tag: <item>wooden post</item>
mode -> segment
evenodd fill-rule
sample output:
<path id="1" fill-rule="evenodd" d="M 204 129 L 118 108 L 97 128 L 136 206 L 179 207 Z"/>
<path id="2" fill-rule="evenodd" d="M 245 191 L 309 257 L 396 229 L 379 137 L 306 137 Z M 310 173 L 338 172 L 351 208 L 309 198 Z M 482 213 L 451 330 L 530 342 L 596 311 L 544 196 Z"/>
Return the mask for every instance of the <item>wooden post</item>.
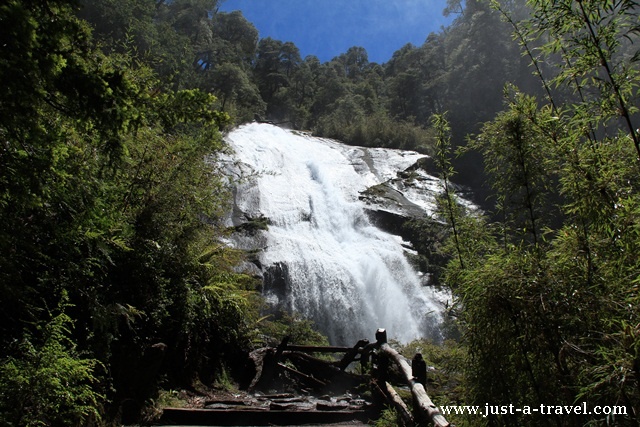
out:
<path id="1" fill-rule="evenodd" d="M 426 387 L 426 378 L 427 370 L 426 363 L 423 358 L 421 353 L 416 353 L 411 363 L 412 375 L 415 380 L 421 384 Z"/>
<path id="2" fill-rule="evenodd" d="M 276 361 L 279 361 L 281 357 L 283 352 L 287 349 L 288 343 L 291 337 L 289 336 L 285 336 L 281 342 L 276 348 L 276 352 L 275 355 Z"/>
<path id="3" fill-rule="evenodd" d="M 411 389 L 417 408 L 421 412 L 433 423 L 435 427 L 452 427 L 450 423 L 446 420 L 437 407 L 431 400 L 427 394 L 423 385 L 416 381 L 413 377 L 411 367 L 404 357 L 386 343 L 383 343 L 380 347 L 380 351 L 396 363 L 400 369 L 404 376 L 407 384 Z"/>
<path id="4" fill-rule="evenodd" d="M 359 340 L 353 348 L 349 349 L 344 356 L 337 365 L 339 369 L 344 370 L 354 361 L 356 357 L 361 351 L 365 347 L 369 344 L 369 340 Z"/>

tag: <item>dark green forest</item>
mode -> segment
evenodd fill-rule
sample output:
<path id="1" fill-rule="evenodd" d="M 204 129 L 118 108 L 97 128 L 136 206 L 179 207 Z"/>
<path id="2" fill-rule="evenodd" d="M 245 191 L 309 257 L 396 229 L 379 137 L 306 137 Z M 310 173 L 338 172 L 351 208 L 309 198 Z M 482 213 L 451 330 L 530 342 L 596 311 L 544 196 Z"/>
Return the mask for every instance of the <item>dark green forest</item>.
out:
<path id="1" fill-rule="evenodd" d="M 260 283 L 236 269 L 245 255 L 223 244 L 229 232 L 222 220 L 231 202 L 231 189 L 214 160 L 228 150 L 222 136 L 235 126 L 257 119 L 358 145 L 410 149 L 429 154 L 443 181 L 437 216 L 411 225 L 420 234 L 436 219 L 449 228 L 448 238 L 438 244 L 441 283 L 454 294 L 449 316 L 457 339 L 442 346 L 444 371 L 457 385 L 435 399 L 437 404 L 492 405 L 618 405 L 626 407 L 627 416 L 494 414 L 488 417 L 451 417 L 456 425 L 519 426 L 638 425 L 640 406 L 640 196 L 639 63 L 640 3 L 629 0 L 450 0 L 444 13 L 456 15 L 451 26 L 427 35 L 422 46 L 406 45 L 384 64 L 369 62 L 365 48 L 355 46 L 325 64 L 312 55 L 303 59 L 293 42 L 258 37 L 258 30 L 238 12 L 219 13 L 219 0 L 5 0 L 0 7 L 0 225 L 0 423 L 12 426 L 118 425 L 124 422 L 147 421 L 161 390 L 212 386 L 242 373 L 245 352 L 293 333 L 300 339 L 322 341 L 307 322 L 289 316 L 279 323 L 261 318 Z M 461 184 L 483 210 L 468 213 L 455 193 Z"/>

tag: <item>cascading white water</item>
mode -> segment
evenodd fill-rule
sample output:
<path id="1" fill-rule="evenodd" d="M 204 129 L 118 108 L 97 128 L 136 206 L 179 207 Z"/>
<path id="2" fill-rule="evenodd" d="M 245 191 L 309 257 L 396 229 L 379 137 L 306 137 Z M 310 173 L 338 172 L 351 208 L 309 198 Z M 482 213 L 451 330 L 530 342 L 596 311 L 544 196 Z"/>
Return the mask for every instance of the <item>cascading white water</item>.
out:
<path id="1" fill-rule="evenodd" d="M 421 284 L 419 275 L 406 260 L 401 239 L 374 227 L 367 217 L 364 204 L 358 197 L 360 191 L 393 177 L 396 172 L 409 166 L 422 156 L 416 153 L 391 150 L 350 147 L 329 140 L 314 138 L 266 124 L 249 124 L 235 130 L 228 135 L 227 140 L 235 152 L 235 168 L 247 178 L 237 187 L 236 208 L 252 218 L 263 216 L 270 220 L 264 251 L 259 255 L 263 268 L 278 267 L 286 288 L 283 293 L 265 287 L 265 296 L 273 302 L 313 320 L 318 328 L 325 333 L 333 344 L 353 345 L 358 339 L 371 338 L 377 328 L 386 328 L 389 336 L 404 343 L 416 338 L 433 336 L 442 309 L 434 292 Z"/>

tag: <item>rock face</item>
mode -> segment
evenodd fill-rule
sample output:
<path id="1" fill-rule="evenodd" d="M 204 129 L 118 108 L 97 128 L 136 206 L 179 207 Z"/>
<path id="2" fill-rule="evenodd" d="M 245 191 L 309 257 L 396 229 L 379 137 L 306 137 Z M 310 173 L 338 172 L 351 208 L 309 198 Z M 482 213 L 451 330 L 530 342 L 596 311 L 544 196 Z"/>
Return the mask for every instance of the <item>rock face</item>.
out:
<path id="1" fill-rule="evenodd" d="M 429 221 L 434 222 L 422 206 L 418 205 L 407 198 L 404 192 L 399 189 L 411 188 L 415 178 L 403 178 L 399 172 L 399 177 L 382 183 L 369 188 L 361 193 L 360 199 L 366 203 L 366 210 L 369 216 L 375 225 L 390 233 L 401 236 L 404 239 L 413 243 L 417 237 L 414 233 L 410 232 L 406 226 L 407 222 L 414 220 Z M 413 190 L 417 191 L 414 186 Z"/>
<path id="2" fill-rule="evenodd" d="M 366 205 L 367 214 L 373 223 L 380 228 L 392 234 L 398 235 L 411 245 L 407 247 L 407 255 L 418 269 L 429 279 L 427 284 L 438 287 L 441 269 L 447 261 L 439 249 L 440 245 L 447 236 L 446 226 L 434 216 L 435 206 L 435 196 L 440 190 L 441 182 L 433 176 L 436 172 L 430 157 L 422 157 L 405 170 L 398 171 L 396 177 L 366 189 L 361 193 L 360 198 Z"/>
<path id="3" fill-rule="evenodd" d="M 233 244 L 251 254 L 249 270 L 263 279 L 263 295 L 275 307 L 297 312 L 315 321 L 317 327 L 336 344 L 355 342 L 380 326 L 387 329 L 392 337 L 402 341 L 423 337 L 438 338 L 437 326 L 443 302 L 447 297 L 426 285 L 428 275 L 420 273 L 408 262 L 407 257 L 416 255 L 411 243 L 418 228 L 424 240 L 425 224 L 431 223 L 436 234 L 443 232 L 437 221 L 429 219 L 434 211 L 435 194 L 439 191 L 439 180 L 428 174 L 420 164 L 429 161 L 423 154 L 407 151 L 346 146 L 335 141 L 316 138 L 268 125 L 251 124 L 241 127 L 228 135 L 227 140 L 236 153 L 226 161 L 230 176 L 235 177 L 235 205 L 227 223 L 236 231 L 232 238 Z M 416 228 L 415 220 L 422 221 L 422 226 Z"/>

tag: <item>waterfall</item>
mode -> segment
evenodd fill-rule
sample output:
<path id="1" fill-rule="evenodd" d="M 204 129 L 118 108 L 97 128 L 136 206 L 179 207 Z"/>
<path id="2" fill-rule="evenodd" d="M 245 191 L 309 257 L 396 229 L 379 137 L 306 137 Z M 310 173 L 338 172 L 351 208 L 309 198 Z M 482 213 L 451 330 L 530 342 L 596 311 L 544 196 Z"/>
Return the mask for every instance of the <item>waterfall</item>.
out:
<path id="1" fill-rule="evenodd" d="M 249 124 L 236 129 L 226 137 L 234 152 L 234 172 L 242 177 L 236 189 L 235 211 L 252 218 L 265 216 L 269 221 L 268 232 L 264 233 L 260 261 L 265 277 L 264 295 L 270 303 L 313 320 L 317 328 L 328 336 L 333 344 L 352 345 L 359 339 L 372 338 L 376 328 L 385 328 L 390 338 L 405 342 L 413 339 L 436 336 L 442 307 L 438 293 L 422 284 L 420 276 L 407 261 L 402 239 L 377 228 L 368 220 L 364 203 L 358 198 L 361 191 L 391 178 L 423 156 L 414 152 L 353 147 L 264 124 Z"/>

